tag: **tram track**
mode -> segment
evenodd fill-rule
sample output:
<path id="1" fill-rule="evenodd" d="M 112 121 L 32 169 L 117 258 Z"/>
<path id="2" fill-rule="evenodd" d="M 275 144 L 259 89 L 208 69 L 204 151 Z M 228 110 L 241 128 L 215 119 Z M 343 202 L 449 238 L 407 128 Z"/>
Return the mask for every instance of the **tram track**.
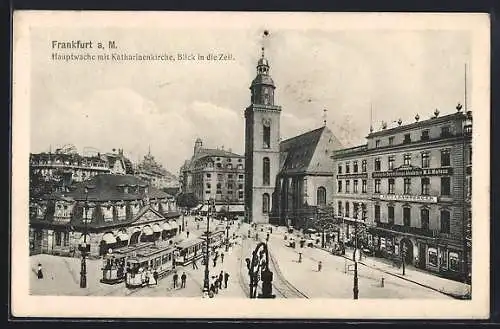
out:
<path id="1" fill-rule="evenodd" d="M 269 249 L 268 251 L 270 267 L 274 269 L 273 286 L 274 290 L 283 296 L 283 298 L 304 298 L 308 299 L 309 297 L 303 292 L 296 287 L 285 278 L 279 267 L 278 263 L 275 258 L 275 257 Z"/>

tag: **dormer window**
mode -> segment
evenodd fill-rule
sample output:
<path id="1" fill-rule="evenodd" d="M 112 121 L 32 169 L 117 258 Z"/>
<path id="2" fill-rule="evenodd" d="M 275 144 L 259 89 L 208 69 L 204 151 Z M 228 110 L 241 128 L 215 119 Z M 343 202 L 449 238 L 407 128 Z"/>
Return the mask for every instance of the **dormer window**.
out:
<path id="1" fill-rule="evenodd" d="M 451 135 L 450 127 L 448 126 L 444 126 L 442 127 L 441 128 L 441 137 L 445 138 L 446 137 L 450 137 Z"/>
<path id="2" fill-rule="evenodd" d="M 429 140 L 429 130 L 423 130 L 421 133 L 421 140 Z"/>
<path id="3" fill-rule="evenodd" d="M 375 147 L 378 147 L 376 148 L 380 147 L 381 143 L 381 141 L 380 140 L 376 140 L 375 143 Z"/>
<path id="4" fill-rule="evenodd" d="M 403 143 L 406 144 L 406 143 L 410 143 L 411 141 L 411 135 L 409 134 L 405 134 L 404 137 Z"/>

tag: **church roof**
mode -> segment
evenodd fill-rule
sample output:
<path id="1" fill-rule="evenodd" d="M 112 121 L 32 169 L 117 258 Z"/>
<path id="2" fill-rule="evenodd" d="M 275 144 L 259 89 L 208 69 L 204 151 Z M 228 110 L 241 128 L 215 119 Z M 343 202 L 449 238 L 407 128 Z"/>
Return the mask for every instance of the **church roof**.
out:
<path id="1" fill-rule="evenodd" d="M 342 146 L 341 144 L 333 134 L 327 127 L 324 126 L 280 142 L 281 173 L 328 173 L 333 171 L 329 152 Z M 324 135 L 324 142 L 320 141 Z"/>

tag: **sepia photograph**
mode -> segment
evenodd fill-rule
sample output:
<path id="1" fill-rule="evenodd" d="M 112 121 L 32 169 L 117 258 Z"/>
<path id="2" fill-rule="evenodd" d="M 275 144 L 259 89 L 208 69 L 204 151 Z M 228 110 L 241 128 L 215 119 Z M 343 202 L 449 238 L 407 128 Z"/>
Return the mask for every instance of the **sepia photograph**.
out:
<path id="1" fill-rule="evenodd" d="M 83 12 L 18 11 L 14 13 L 11 278 L 13 312 L 21 316 L 186 318 L 193 317 L 304 318 L 487 318 L 489 310 L 489 53 L 489 16 L 474 14 L 305 13 Z"/>

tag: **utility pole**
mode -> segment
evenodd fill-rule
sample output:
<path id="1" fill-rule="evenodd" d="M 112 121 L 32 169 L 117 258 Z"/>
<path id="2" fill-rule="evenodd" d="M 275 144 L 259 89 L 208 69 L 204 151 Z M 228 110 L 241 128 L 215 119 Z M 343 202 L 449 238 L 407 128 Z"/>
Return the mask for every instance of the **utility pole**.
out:
<path id="1" fill-rule="evenodd" d="M 354 272 L 353 293 L 353 297 L 356 301 L 358 298 L 359 289 L 358 286 L 358 278 L 357 261 L 357 257 L 356 257 L 358 245 L 358 215 L 361 209 L 358 209 L 358 213 L 356 213 L 355 220 L 355 235 L 354 233 L 355 239 L 355 247 L 353 255 L 354 255 Z M 358 205 L 361 206 L 361 204 Z"/>

